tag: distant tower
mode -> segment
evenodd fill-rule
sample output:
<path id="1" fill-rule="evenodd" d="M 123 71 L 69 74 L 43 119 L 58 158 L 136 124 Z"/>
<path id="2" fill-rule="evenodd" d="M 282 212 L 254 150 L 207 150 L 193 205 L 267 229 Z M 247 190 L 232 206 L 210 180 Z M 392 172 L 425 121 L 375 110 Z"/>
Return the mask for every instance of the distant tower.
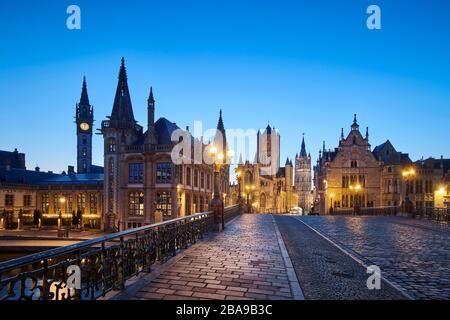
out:
<path id="1" fill-rule="evenodd" d="M 269 165 L 272 169 L 265 173 L 270 173 L 270 175 L 276 175 L 280 166 L 280 135 L 278 131 L 268 125 L 262 133 L 258 129 L 257 136 L 257 155 L 256 162 L 260 164 L 264 167 Z"/>
<path id="2" fill-rule="evenodd" d="M 298 194 L 299 198 L 299 206 L 305 211 L 309 211 L 311 207 L 312 203 L 311 188 L 312 188 L 311 173 L 312 175 L 311 166 L 311 158 L 310 154 L 307 154 L 305 145 L 304 134 L 303 134 L 300 154 L 296 156 L 295 163 L 295 188 Z"/>
<path id="3" fill-rule="evenodd" d="M 93 113 L 94 111 L 92 106 L 90 105 L 87 91 L 86 80 L 84 76 L 83 81 L 82 91 L 80 101 L 76 106 L 76 117 L 77 133 L 77 173 L 90 173 L 92 165 L 92 144 L 93 122 L 94 122 Z"/>

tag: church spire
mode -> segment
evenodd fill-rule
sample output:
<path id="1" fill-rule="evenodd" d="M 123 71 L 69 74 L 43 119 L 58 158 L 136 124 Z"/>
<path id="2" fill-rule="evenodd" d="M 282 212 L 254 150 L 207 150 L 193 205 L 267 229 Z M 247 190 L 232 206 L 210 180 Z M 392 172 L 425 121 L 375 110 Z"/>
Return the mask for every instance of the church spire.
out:
<path id="1" fill-rule="evenodd" d="M 133 112 L 129 90 L 127 80 L 127 73 L 124 58 L 122 57 L 117 86 L 113 107 L 111 115 L 111 126 L 126 127 L 134 126 L 136 123 Z"/>
<path id="2" fill-rule="evenodd" d="M 305 143 L 304 136 L 304 132 L 303 134 L 301 146 L 301 150 L 300 155 L 301 157 L 305 157 L 307 156 Z"/>
<path id="3" fill-rule="evenodd" d="M 357 116 L 358 115 L 354 114 L 354 118 L 352 126 L 351 125 L 352 130 L 359 130 L 359 124 L 357 122 Z"/>
<path id="4" fill-rule="evenodd" d="M 84 75 L 83 80 L 82 91 L 81 95 L 80 102 L 79 104 L 83 106 L 90 106 L 88 94 L 87 91 L 86 78 Z"/>
<path id="5" fill-rule="evenodd" d="M 214 141 L 214 143 L 219 149 L 220 150 L 225 153 L 226 151 L 227 142 L 226 139 L 226 133 L 222 117 L 222 109 L 220 109 L 218 122 L 216 134 Z M 219 135 L 218 133 L 220 132 L 221 134 Z M 219 140 L 219 136 L 221 136 L 220 138 Z"/>
<path id="6" fill-rule="evenodd" d="M 152 87 L 150 87 L 150 91 L 148 101 L 148 111 L 147 109 L 148 115 L 147 123 L 148 127 L 148 131 L 153 131 L 154 127 L 155 109 L 155 101 L 154 99 Z"/>

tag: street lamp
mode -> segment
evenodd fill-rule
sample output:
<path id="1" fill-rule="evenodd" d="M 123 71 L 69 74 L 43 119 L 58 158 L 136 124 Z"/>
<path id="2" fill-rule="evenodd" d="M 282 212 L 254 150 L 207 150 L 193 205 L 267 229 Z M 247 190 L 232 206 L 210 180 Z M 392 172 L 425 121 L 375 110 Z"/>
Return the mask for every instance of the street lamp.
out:
<path id="1" fill-rule="evenodd" d="M 330 195 L 331 200 L 330 198 L 330 213 L 333 213 L 333 199 L 335 196 L 334 192 L 333 194 L 332 192 Z"/>
<path id="2" fill-rule="evenodd" d="M 412 179 L 416 174 L 416 172 L 414 168 L 407 168 L 402 171 L 402 175 L 405 181 L 405 194 L 404 207 L 404 211 L 407 213 L 412 213 L 413 209 L 413 204 L 409 197 L 409 189 L 408 187 L 410 179 Z"/>
<path id="3" fill-rule="evenodd" d="M 224 229 L 224 204 L 222 199 L 220 195 L 220 191 L 219 187 L 220 183 L 220 172 L 223 166 L 228 161 L 227 157 L 233 157 L 233 153 L 232 150 L 221 152 L 214 145 L 210 145 L 209 154 L 212 160 L 213 160 L 214 170 L 213 198 L 210 203 L 211 209 L 215 212 L 214 217 L 214 223 L 219 227 L 219 231 Z"/>
<path id="4" fill-rule="evenodd" d="M 352 185 L 349 186 L 350 189 L 353 193 L 353 210 L 355 215 L 359 213 L 359 191 L 361 190 L 361 186 L 362 185 L 358 184 L 354 186 Z"/>
<path id="5" fill-rule="evenodd" d="M 64 206 L 65 206 L 66 220 L 66 237 L 69 237 L 70 221 L 70 216 L 68 216 L 68 202 L 67 202 L 65 197 L 63 195 L 59 200 L 63 207 Z M 60 220 L 59 226 L 62 226 L 62 217 L 61 208 L 60 210 L 60 216 L 61 222 Z"/>
<path id="6" fill-rule="evenodd" d="M 252 211 L 250 204 L 250 194 L 254 189 L 255 191 L 255 186 L 253 185 L 246 185 L 245 188 L 246 199 L 247 209 L 248 213 L 251 213 Z"/>

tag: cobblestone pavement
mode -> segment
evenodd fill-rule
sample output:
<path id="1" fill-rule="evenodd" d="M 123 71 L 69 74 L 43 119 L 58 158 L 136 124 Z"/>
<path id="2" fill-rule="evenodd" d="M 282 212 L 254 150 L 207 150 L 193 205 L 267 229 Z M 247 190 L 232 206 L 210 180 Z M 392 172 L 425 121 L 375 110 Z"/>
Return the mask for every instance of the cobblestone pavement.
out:
<path id="1" fill-rule="evenodd" d="M 404 299 L 406 298 L 398 291 L 385 282 L 381 283 L 381 290 L 368 290 L 367 285 L 368 275 L 365 268 L 349 256 L 338 249 L 330 242 L 309 228 L 294 217 L 290 216 L 276 216 L 275 218 L 298 276 L 302 290 L 306 299 L 321 300 L 381 300 Z"/>
<path id="2" fill-rule="evenodd" d="M 299 218 L 310 226 L 321 232 L 338 244 L 344 247 L 368 265 L 374 264 L 380 267 L 383 276 L 406 291 L 410 296 L 416 299 L 450 299 L 450 228 L 436 225 L 427 221 L 416 220 L 398 217 L 322 217 L 312 216 Z"/>
<path id="3" fill-rule="evenodd" d="M 232 223 L 228 225 L 223 233 L 217 234 L 195 245 L 181 253 L 180 258 L 150 280 L 143 286 L 131 293 L 120 295 L 114 299 L 226 299 L 274 299 L 278 300 L 293 299 L 293 293 L 281 251 L 277 238 L 276 226 L 271 215 L 242 215 Z"/>

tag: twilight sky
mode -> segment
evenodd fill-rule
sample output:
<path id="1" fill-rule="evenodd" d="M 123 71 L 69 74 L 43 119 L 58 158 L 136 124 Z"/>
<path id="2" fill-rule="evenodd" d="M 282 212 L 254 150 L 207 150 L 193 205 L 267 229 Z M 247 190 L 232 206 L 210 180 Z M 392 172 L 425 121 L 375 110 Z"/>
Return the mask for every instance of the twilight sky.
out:
<path id="1" fill-rule="evenodd" d="M 305 131 L 307 147 L 315 159 L 324 139 L 330 149 L 337 146 L 341 126 L 348 132 L 355 112 L 363 131 L 369 125 L 371 143 L 373 147 L 389 139 L 399 151 L 409 152 L 414 161 L 422 157 L 450 157 L 450 18 L 450 2 L 445 0 L 394 0 L 286 1 L 210 0 L 108 1 L 92 0 L 52 1 L 17 1 L 3 3 L 0 10 L 0 149 L 9 150 L 16 148 L 27 154 L 27 166 L 31 169 L 37 164 L 44 170 L 64 171 L 68 164 L 76 165 L 75 106 L 81 94 L 82 76 L 86 75 L 90 100 L 95 109 L 96 128 L 111 111 L 121 57 L 125 56 L 134 111 L 141 125 L 146 126 L 146 102 L 150 85 L 154 88 L 157 118 L 163 116 L 183 127 L 193 126 L 195 120 L 203 120 L 205 129 L 217 126 L 218 108 L 222 108 L 226 128 L 265 128 L 268 123 L 280 130 L 282 161 L 300 151 L 301 134 Z M 380 5 L 382 12 L 382 31 L 369 31 L 366 27 L 366 8 L 371 4 Z M 81 30 L 67 30 L 66 25 L 66 7 L 75 3 L 81 7 Z M 102 138 L 96 134 L 94 138 L 94 164 L 102 164 Z"/>

